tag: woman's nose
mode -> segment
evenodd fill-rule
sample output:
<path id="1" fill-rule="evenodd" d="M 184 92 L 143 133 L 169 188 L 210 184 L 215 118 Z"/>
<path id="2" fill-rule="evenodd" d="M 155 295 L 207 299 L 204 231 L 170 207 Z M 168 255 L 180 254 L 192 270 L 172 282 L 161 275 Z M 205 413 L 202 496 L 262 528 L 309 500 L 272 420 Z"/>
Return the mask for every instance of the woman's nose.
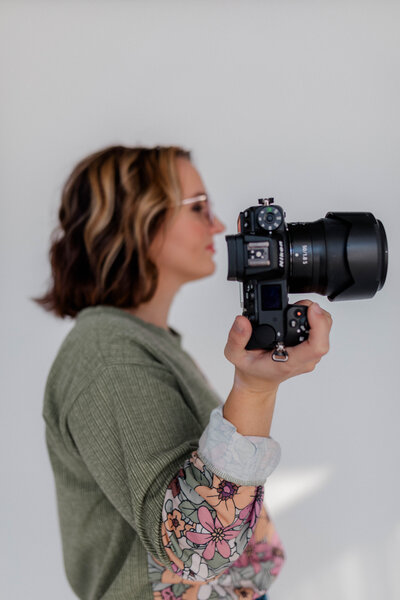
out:
<path id="1" fill-rule="evenodd" d="M 214 217 L 212 225 L 212 233 L 215 234 L 221 233 L 226 230 L 226 226 L 214 215 Z"/>

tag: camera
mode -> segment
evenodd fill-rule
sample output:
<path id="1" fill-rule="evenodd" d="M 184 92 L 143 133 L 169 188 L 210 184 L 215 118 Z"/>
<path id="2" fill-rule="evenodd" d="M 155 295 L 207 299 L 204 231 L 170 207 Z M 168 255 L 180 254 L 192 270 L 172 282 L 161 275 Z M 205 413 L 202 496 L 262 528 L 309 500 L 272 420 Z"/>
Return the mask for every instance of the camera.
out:
<path id="1" fill-rule="evenodd" d="M 328 212 L 325 217 L 313 222 L 301 222 L 285 223 L 286 212 L 270 198 L 258 200 L 258 206 L 252 206 L 240 213 L 238 219 L 238 234 L 225 236 L 228 249 L 228 280 L 241 282 L 243 315 L 249 319 L 252 325 L 252 335 L 245 349 L 257 349 L 274 350 L 272 357 L 276 360 L 287 360 L 286 346 L 296 346 L 308 338 L 307 306 L 289 304 L 288 293 L 317 293 L 328 297 L 329 301 L 371 298 L 384 286 L 388 265 L 388 250 L 386 234 L 382 223 L 370 212 Z"/>

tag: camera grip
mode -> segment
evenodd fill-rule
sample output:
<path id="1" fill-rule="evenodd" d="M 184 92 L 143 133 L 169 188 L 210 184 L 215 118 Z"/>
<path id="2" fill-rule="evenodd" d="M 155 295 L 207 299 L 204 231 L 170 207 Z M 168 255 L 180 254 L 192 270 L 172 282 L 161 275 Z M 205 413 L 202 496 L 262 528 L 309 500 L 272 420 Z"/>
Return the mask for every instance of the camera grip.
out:
<path id="1" fill-rule="evenodd" d="M 271 350 L 275 348 L 276 342 L 276 333 L 274 328 L 268 325 L 253 325 L 252 323 L 253 329 L 252 334 L 245 348 L 247 350 L 263 349 L 267 350 Z"/>

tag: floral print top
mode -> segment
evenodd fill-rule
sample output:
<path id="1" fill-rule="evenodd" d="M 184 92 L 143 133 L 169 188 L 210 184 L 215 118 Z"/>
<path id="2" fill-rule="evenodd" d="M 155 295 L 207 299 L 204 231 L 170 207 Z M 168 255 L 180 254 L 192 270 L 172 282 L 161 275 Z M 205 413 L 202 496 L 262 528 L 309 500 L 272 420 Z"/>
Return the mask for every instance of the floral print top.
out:
<path id="1" fill-rule="evenodd" d="M 255 444 L 254 463 L 260 464 L 262 450 L 268 442 L 276 452 L 270 452 L 270 464 L 263 465 L 267 471 L 274 467 L 278 459 L 278 445 L 270 438 L 259 438 L 255 436 L 241 436 L 230 422 L 224 420 L 220 406 L 212 412 L 208 428 L 203 435 L 198 450 L 193 452 L 168 486 L 162 512 L 161 536 L 171 564 L 167 568 L 148 553 L 148 567 L 154 600 L 188 600 L 245 599 L 254 600 L 262 598 L 280 571 L 284 558 L 282 545 L 263 503 L 264 485 L 242 485 L 237 482 L 240 457 L 236 451 L 235 457 L 227 458 L 226 449 L 240 441 L 244 450 L 243 440 Z M 232 477 L 219 476 L 210 465 L 210 458 L 219 463 L 214 449 L 219 448 L 219 457 L 225 456 L 225 464 L 216 464 L 215 470 L 231 470 Z M 256 476 L 247 463 L 248 477 Z M 248 460 L 242 457 L 242 468 Z"/>

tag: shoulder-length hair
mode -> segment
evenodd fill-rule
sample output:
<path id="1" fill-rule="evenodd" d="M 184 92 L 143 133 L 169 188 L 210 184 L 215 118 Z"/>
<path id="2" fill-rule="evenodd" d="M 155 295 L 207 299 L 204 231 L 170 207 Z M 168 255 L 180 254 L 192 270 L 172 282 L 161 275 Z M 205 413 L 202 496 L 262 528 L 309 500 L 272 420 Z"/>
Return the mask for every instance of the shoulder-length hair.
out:
<path id="1" fill-rule="evenodd" d="M 181 197 L 176 158 L 181 157 L 191 160 L 190 152 L 176 146 L 148 148 L 138 147 L 110 146 L 85 158 L 78 163 L 64 184 L 58 216 L 59 222 L 51 234 L 49 256 L 51 267 L 51 283 L 47 293 L 32 300 L 58 317 L 74 317 L 85 307 L 103 304 L 124 308 L 132 308 L 151 299 L 157 287 L 157 268 L 148 255 L 149 246 L 166 219 L 170 209 L 176 210 L 180 204 Z"/>

